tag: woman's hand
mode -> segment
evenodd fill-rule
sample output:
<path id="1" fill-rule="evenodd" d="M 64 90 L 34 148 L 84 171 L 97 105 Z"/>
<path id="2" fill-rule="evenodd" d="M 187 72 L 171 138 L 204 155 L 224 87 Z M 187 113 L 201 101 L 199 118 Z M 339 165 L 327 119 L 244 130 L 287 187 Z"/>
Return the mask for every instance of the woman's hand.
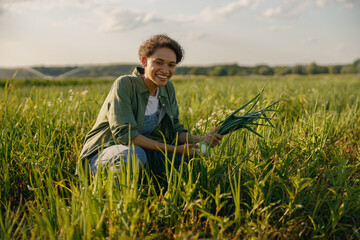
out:
<path id="1" fill-rule="evenodd" d="M 188 157 L 192 157 L 195 153 L 195 149 L 200 147 L 195 144 L 191 144 L 185 143 L 186 144 L 176 146 L 176 154 L 180 155 L 184 154 L 184 156 Z"/>
<path id="2" fill-rule="evenodd" d="M 219 125 L 208 133 L 203 137 L 202 136 L 202 141 L 207 143 L 210 147 L 214 147 L 219 144 L 219 143 L 223 136 L 219 134 L 216 133 L 217 131 L 220 127 L 220 125 Z"/>

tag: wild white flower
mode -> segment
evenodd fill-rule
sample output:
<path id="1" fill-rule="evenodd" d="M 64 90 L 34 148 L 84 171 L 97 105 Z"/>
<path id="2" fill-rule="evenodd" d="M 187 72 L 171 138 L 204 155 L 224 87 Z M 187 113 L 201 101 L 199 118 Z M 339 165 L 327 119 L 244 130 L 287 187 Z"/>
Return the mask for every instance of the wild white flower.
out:
<path id="1" fill-rule="evenodd" d="M 60 104 L 62 101 L 59 97 L 57 100 Z"/>
<path id="2" fill-rule="evenodd" d="M 73 90 L 71 89 L 70 88 L 69 92 L 72 96 L 73 93 Z"/>
<path id="3" fill-rule="evenodd" d="M 48 108 L 49 107 L 52 105 L 50 101 L 47 103 Z"/>
<path id="4" fill-rule="evenodd" d="M 72 101 L 73 100 L 73 96 L 72 95 L 69 97 L 69 101 Z"/>
<path id="5" fill-rule="evenodd" d="M 82 96 L 83 94 L 83 96 L 87 94 L 88 92 L 89 91 L 85 90 L 81 93 Z"/>

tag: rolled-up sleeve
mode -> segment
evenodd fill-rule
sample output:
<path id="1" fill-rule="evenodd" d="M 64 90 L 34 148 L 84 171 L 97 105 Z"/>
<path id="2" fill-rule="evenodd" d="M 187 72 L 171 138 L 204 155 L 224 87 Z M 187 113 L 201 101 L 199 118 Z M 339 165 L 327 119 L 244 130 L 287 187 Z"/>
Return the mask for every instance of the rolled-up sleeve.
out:
<path id="1" fill-rule="evenodd" d="M 120 144 L 127 144 L 135 137 L 139 134 L 138 125 L 135 118 L 134 113 L 131 106 L 132 101 L 131 96 L 131 91 L 134 91 L 131 83 L 131 79 L 127 78 L 121 78 L 116 81 L 113 86 L 111 90 L 107 104 L 107 114 L 106 116 L 109 123 L 109 126 L 115 141 Z"/>

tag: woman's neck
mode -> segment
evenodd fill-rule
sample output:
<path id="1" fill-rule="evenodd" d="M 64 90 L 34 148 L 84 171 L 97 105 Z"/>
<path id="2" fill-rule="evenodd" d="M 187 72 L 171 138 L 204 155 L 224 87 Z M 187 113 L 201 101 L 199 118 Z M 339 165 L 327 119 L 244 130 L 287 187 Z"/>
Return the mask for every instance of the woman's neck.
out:
<path id="1" fill-rule="evenodd" d="M 147 87 L 149 91 L 151 96 L 156 96 L 156 91 L 157 93 L 158 86 L 154 84 L 151 80 L 147 79 L 145 75 L 142 75 L 142 77 L 146 86 Z"/>

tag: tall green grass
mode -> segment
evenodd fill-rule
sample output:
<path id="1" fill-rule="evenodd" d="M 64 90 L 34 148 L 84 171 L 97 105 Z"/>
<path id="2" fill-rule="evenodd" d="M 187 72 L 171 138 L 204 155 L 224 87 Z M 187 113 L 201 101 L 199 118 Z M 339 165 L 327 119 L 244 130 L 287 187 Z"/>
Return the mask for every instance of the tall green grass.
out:
<path id="1" fill-rule="evenodd" d="M 209 238 L 216 239 L 267 238 L 290 239 L 308 238 L 319 239 L 360 239 L 360 156 L 360 99 L 358 95 L 360 88 L 360 80 L 357 76 L 302 77 L 290 77 L 272 78 L 220 78 L 174 79 L 180 110 L 181 121 L 194 133 L 202 134 L 213 128 L 218 121 L 223 120 L 226 110 L 232 110 L 248 101 L 266 86 L 262 99 L 257 107 L 262 108 L 268 103 L 283 99 L 287 100 L 273 119 L 274 128 L 261 128 L 256 129 L 265 139 L 261 139 L 249 132 L 240 131 L 225 137 L 220 145 L 212 150 L 210 156 L 200 156 L 193 159 L 186 165 L 174 168 L 172 158 L 167 160 L 166 189 L 159 187 L 155 179 L 145 172 L 130 173 L 131 166 L 126 166 L 118 172 L 99 172 L 94 178 L 88 179 L 85 172 L 78 177 L 73 176 L 85 135 L 94 123 L 101 105 L 111 85 L 107 83 L 94 83 L 90 85 L 52 85 L 35 87 L 12 84 L 0 89 L 0 121 L 1 125 L 0 146 L 0 207 L 1 211 L 0 234 L 2 239 L 34 238 L 39 239 L 92 239 L 96 238 L 153 239 L 196 239 Z"/>

